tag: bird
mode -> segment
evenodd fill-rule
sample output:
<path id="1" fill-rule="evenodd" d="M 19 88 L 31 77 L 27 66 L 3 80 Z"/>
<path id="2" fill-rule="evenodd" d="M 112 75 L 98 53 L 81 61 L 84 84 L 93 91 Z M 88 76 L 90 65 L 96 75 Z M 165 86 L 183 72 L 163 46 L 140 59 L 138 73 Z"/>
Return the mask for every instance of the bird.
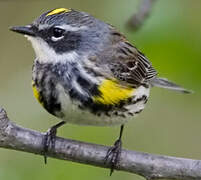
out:
<path id="1" fill-rule="evenodd" d="M 23 26 L 14 26 L 10 28 L 13 31 L 24 35 L 32 44 L 36 56 L 32 70 L 32 82 L 33 94 L 40 104 L 51 114 L 62 120 L 57 124 L 53 126 L 45 133 L 43 145 L 44 149 L 45 164 L 47 161 L 47 153 L 50 148 L 54 148 L 57 129 L 67 123 L 81 125 L 104 126 L 111 126 L 116 125 L 120 126 L 120 134 L 114 145 L 110 147 L 103 161 L 110 164 L 110 176 L 118 165 L 122 147 L 122 136 L 124 127 L 127 122 L 133 120 L 144 109 L 149 97 L 150 89 L 154 86 L 186 93 L 192 92 L 172 82 L 165 78 L 158 77 L 158 74 L 146 56 L 127 40 L 125 36 L 121 33 L 113 26 L 100 20 L 85 12 L 79 11 L 69 8 L 57 8 L 42 14 L 30 24 Z"/>

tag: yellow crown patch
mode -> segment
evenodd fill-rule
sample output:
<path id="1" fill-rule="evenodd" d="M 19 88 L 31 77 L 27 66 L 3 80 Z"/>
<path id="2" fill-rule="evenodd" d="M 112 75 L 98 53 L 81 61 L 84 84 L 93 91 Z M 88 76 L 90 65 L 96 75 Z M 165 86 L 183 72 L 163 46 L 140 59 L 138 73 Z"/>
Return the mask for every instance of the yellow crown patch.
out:
<path id="1" fill-rule="evenodd" d="M 59 9 L 55 9 L 50 12 L 45 16 L 48 16 L 58 14 L 69 12 L 71 11 L 71 9 L 61 8 L 57 8 Z"/>

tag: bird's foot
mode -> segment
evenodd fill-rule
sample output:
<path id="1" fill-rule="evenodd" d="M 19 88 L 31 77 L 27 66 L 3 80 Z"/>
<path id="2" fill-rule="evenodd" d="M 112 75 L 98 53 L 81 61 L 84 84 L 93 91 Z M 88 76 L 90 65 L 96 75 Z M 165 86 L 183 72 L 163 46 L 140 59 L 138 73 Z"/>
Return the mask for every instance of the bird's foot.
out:
<path id="1" fill-rule="evenodd" d="M 45 134 L 43 145 L 44 159 L 45 164 L 47 164 L 47 153 L 49 149 L 50 148 L 54 148 L 55 146 L 55 142 L 57 130 L 58 129 L 53 127 L 55 126 L 52 127 L 49 129 L 48 130 Z"/>
<path id="2" fill-rule="evenodd" d="M 57 127 L 58 128 L 65 124 L 65 123 L 66 122 L 62 121 L 57 124 L 53 126 L 49 129 L 48 130 L 45 134 L 44 137 L 43 145 L 44 161 L 46 165 L 47 163 L 47 153 L 49 149 L 51 149 L 55 148 L 55 143 L 57 131 Z"/>
<path id="3" fill-rule="evenodd" d="M 118 139 L 114 144 L 114 146 L 108 149 L 107 154 L 104 160 L 105 163 L 109 162 L 110 166 L 110 177 L 114 171 L 115 167 L 116 168 L 119 161 L 120 156 L 121 152 L 122 144 L 121 139 Z"/>

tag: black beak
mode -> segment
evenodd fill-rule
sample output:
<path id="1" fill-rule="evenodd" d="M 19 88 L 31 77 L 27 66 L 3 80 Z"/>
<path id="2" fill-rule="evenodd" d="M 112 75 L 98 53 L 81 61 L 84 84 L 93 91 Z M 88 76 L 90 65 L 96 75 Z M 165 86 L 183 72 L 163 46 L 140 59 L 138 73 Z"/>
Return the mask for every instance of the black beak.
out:
<path id="1" fill-rule="evenodd" d="M 26 25 L 28 26 L 15 26 L 10 28 L 10 30 L 18 33 L 25 34 L 23 35 L 35 36 L 35 34 L 33 30 L 31 25 Z"/>

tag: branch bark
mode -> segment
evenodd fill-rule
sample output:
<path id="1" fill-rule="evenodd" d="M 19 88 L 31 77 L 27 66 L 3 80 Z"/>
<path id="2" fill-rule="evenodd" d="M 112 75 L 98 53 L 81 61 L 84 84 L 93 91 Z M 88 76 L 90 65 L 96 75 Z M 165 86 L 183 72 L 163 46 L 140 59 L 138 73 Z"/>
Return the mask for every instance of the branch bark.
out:
<path id="1" fill-rule="evenodd" d="M 142 176 L 148 179 L 159 179 L 163 178 L 183 180 L 197 180 L 201 179 L 201 160 L 196 160 L 156 155 L 126 150 L 122 150 L 119 163 L 117 169 L 115 170 L 119 170 L 137 174 Z M 87 143 L 58 137 L 57 136 L 54 149 L 50 149 L 47 156 L 54 158 L 87 164 L 104 168 L 110 168 L 109 164 L 104 164 L 104 158 L 109 147 L 104 146 L 100 145 Z M 43 145 L 44 134 L 39 132 L 24 128 L 17 125 L 9 120 L 5 111 L 0 107 L 0 147 L 5 148 L 21 151 L 42 155 L 43 155 Z"/>
<path id="2" fill-rule="evenodd" d="M 135 31 L 139 30 L 140 28 L 148 17 L 149 17 L 151 11 L 154 3 L 157 0 L 140 0 L 142 1 L 139 7 L 139 10 L 130 18 L 128 22 L 128 26 L 134 30 Z"/>

